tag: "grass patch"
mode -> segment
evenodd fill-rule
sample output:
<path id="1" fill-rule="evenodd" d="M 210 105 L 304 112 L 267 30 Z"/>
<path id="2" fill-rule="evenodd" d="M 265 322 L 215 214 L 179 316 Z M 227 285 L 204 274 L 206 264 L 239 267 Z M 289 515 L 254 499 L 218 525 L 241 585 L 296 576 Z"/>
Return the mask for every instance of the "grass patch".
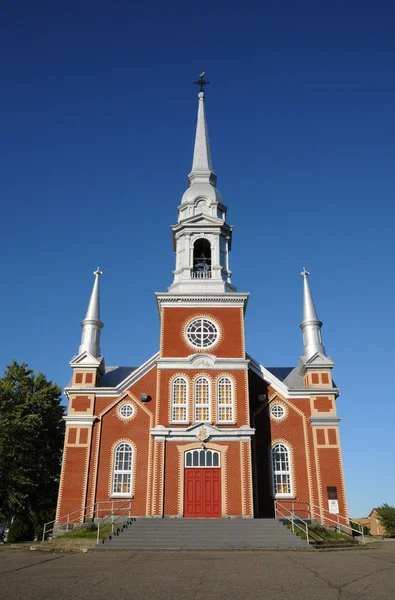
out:
<path id="1" fill-rule="evenodd" d="M 89 529 L 85 527 L 81 528 L 79 528 L 68 532 L 62 536 L 58 536 L 60 540 L 61 539 L 96 539 L 97 537 L 97 529 Z"/>
<path id="2" fill-rule="evenodd" d="M 309 539 L 310 543 L 322 542 L 327 541 L 344 541 L 353 542 L 353 538 L 348 535 L 343 533 L 339 533 L 331 529 L 328 529 L 322 526 L 313 525 L 309 525 L 308 528 L 309 535 Z M 300 525 L 304 529 L 300 529 L 295 525 L 294 532 L 300 537 L 304 540 L 306 540 L 306 532 L 303 524 Z M 291 523 L 283 523 L 288 529 L 292 530 L 292 526 Z"/>

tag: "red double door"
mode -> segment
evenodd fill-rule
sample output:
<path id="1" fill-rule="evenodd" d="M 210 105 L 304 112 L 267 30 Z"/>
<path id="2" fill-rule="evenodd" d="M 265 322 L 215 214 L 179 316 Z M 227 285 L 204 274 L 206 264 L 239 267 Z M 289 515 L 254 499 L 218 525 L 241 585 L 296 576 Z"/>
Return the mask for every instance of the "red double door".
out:
<path id="1" fill-rule="evenodd" d="M 185 468 L 184 517 L 195 518 L 221 518 L 221 487 L 220 468 Z"/>

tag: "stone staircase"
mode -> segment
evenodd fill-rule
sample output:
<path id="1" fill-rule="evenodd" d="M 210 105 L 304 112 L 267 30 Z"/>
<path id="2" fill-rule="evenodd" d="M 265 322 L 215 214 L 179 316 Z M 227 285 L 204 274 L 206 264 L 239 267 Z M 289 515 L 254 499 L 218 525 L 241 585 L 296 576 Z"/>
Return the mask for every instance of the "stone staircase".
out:
<path id="1" fill-rule="evenodd" d="M 208 550 L 245 549 L 284 549 L 307 548 L 306 543 L 299 537 L 284 526 L 281 522 L 274 518 L 262 519 L 174 519 L 170 518 L 158 519 L 141 518 L 130 520 L 119 527 L 113 534 L 95 546 L 97 551 L 114 550 L 144 549 L 151 550 L 203 549 Z"/>

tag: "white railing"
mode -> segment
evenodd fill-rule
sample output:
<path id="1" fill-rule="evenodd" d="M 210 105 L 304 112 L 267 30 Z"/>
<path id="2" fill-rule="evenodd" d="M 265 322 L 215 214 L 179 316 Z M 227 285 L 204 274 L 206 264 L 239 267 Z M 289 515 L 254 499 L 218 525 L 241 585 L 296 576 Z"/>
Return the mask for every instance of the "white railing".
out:
<path id="1" fill-rule="evenodd" d="M 291 524 L 291 528 L 293 533 L 295 533 L 295 527 L 297 527 L 306 534 L 306 542 L 309 547 L 309 533 L 308 524 L 300 517 L 281 504 L 277 501 L 275 501 L 275 517 L 278 519 L 282 518 L 288 520 Z M 302 523 L 304 527 L 301 526 Z"/>
<path id="2" fill-rule="evenodd" d="M 199 271 L 191 270 L 191 278 L 194 279 L 211 279 L 212 277 L 212 272 L 210 271 Z"/>
<path id="3" fill-rule="evenodd" d="M 122 509 L 125 503 L 124 499 L 118 500 L 101 501 L 72 512 L 61 516 L 56 519 L 44 524 L 43 531 L 42 542 L 50 535 L 53 534 L 55 528 L 60 527 L 65 529 L 66 533 L 70 530 L 80 527 L 86 522 L 86 519 L 103 519 L 115 514 Z M 129 500 L 130 507 L 129 508 L 129 516 L 131 516 L 131 500 Z"/>
<path id="4" fill-rule="evenodd" d="M 355 522 L 339 514 L 332 514 L 329 510 L 309 502 L 312 518 L 317 519 L 324 525 L 329 523 L 336 526 L 337 531 L 345 533 L 353 537 L 353 532 L 362 537 L 362 544 L 365 544 L 365 537 L 363 527 L 360 523 Z M 359 526 L 357 528 L 353 527 L 350 523 L 354 523 Z"/>
<path id="5" fill-rule="evenodd" d="M 284 500 L 282 506 L 300 520 L 306 519 L 310 521 L 313 519 L 318 521 L 323 526 L 327 525 L 334 526 L 338 532 L 342 532 L 353 537 L 353 534 L 356 534 L 362 538 L 361 540 L 357 538 L 358 542 L 365 543 L 365 537 L 362 525 L 349 519 L 344 516 L 339 514 L 337 515 L 332 513 L 327 509 L 313 503 L 302 501 Z M 275 500 L 275 506 L 279 503 Z M 353 523 L 359 527 L 354 527 L 352 523 Z"/>
<path id="6" fill-rule="evenodd" d="M 114 524 L 121 518 L 126 516 L 131 517 L 131 501 L 127 501 L 123 506 L 119 507 L 116 513 L 114 512 L 110 515 L 98 523 L 97 534 L 97 544 L 100 540 L 100 532 L 103 536 L 104 531 L 108 530 L 108 535 L 110 532 L 114 535 Z M 111 520 L 108 522 L 109 518 Z"/>

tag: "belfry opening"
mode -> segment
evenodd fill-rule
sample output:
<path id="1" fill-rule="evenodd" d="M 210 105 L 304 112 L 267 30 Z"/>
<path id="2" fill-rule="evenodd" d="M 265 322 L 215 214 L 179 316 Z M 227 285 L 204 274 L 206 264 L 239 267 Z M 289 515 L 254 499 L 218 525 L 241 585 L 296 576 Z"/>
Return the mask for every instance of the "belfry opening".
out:
<path id="1" fill-rule="evenodd" d="M 200 238 L 194 242 L 193 257 L 193 264 L 192 277 L 200 279 L 211 279 L 211 246 L 208 240 L 204 238 Z"/>

